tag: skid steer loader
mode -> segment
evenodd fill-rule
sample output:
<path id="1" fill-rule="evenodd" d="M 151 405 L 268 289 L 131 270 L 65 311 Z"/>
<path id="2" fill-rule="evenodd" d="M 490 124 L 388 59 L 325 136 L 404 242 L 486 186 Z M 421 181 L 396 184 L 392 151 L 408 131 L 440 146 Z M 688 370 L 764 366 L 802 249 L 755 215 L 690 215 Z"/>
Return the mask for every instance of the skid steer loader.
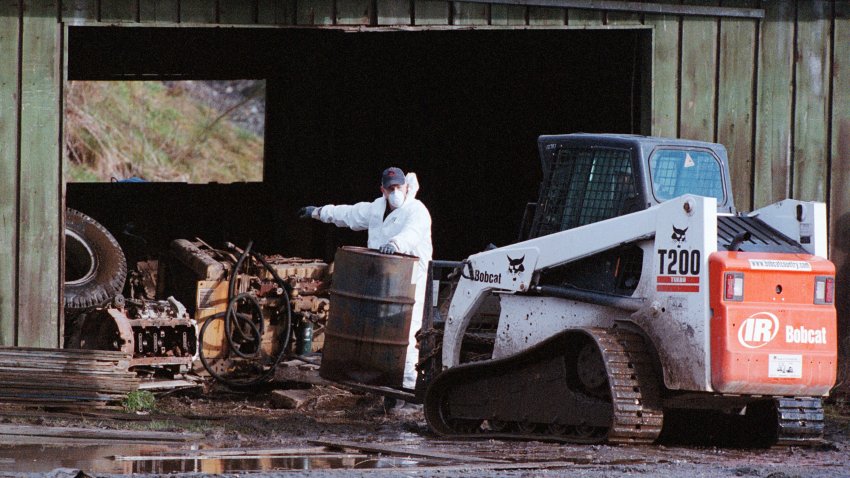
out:
<path id="1" fill-rule="evenodd" d="M 544 177 L 527 240 L 472 255 L 461 262 L 435 261 L 432 265 L 420 351 L 420 392 L 428 425 L 440 435 L 548 439 L 582 443 L 651 443 L 659 437 L 666 413 L 715 410 L 740 417 L 744 432 L 756 433 L 766 444 L 804 444 L 818 442 L 823 432 L 822 400 L 836 380 L 837 354 L 834 266 L 827 258 L 826 207 L 821 203 L 785 200 L 748 213 L 738 213 L 734 207 L 725 147 L 713 143 L 628 135 L 569 134 L 541 136 L 538 142 Z M 456 277 L 440 290 L 439 278 L 454 269 Z"/>

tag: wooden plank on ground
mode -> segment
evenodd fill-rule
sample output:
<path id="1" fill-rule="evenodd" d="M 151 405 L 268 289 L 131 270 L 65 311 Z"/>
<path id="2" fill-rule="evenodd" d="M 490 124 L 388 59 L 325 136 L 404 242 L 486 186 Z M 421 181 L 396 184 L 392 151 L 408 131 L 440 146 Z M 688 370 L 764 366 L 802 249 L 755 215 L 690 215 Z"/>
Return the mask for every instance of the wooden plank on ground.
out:
<path id="1" fill-rule="evenodd" d="M 788 182 L 791 157 L 791 139 L 793 102 L 792 89 L 794 46 L 794 25 L 795 7 L 793 2 L 768 2 L 762 5 L 765 11 L 765 18 L 760 24 L 756 111 L 755 175 L 753 179 L 754 189 L 754 208 L 759 208 L 788 197 L 790 193 Z"/>
<path id="2" fill-rule="evenodd" d="M 4 252 L 4 260 L 0 260 L 0 345 L 14 345 L 16 340 L 17 294 L 17 275 L 16 260 L 18 249 L 17 227 L 18 219 L 18 192 L 19 158 L 18 154 L 19 134 L 18 121 L 20 110 L 18 90 L 19 74 L 18 65 L 19 57 L 19 9 L 15 3 L 4 2 L 0 4 L 0 245 Z"/>
<path id="3" fill-rule="evenodd" d="M 223 24 L 257 24 L 257 4 L 256 0 L 219 0 L 219 22 Z"/>
<path id="4" fill-rule="evenodd" d="M 163 432 L 131 430 L 117 430 L 71 427 L 56 427 L 21 425 L 0 424 L 0 435 L 10 436 L 55 437 L 79 439 L 90 439 L 114 441 L 149 442 L 184 442 L 197 441 L 204 438 L 204 434 L 180 432 Z"/>
<path id="5" fill-rule="evenodd" d="M 20 207 L 18 280 L 19 288 L 17 345 L 47 347 L 58 347 L 60 342 L 59 326 L 61 282 L 59 267 L 62 211 L 60 192 L 62 188 L 60 135 L 61 103 L 61 25 L 57 23 L 56 3 L 36 1 L 24 2 L 29 14 L 24 16 L 22 28 L 21 81 Z"/>
<path id="6" fill-rule="evenodd" d="M 410 25 L 412 22 L 412 11 L 411 2 L 404 0 L 376 0 L 377 20 L 378 25 Z M 368 15 L 368 7 L 367 12 Z"/>
<path id="7" fill-rule="evenodd" d="M 708 141 L 715 141 L 715 105 L 716 85 L 717 19 L 710 17 L 686 17 L 682 20 L 681 97 L 679 118 L 680 124 L 680 134 L 681 138 Z M 705 1 L 687 0 L 687 4 L 697 3 L 705 6 Z"/>
<path id="8" fill-rule="evenodd" d="M 372 2 L 369 0 L 337 0 L 336 7 L 336 23 L 339 25 L 370 25 L 372 14 Z M 407 18 L 404 24 L 409 24 L 410 16 L 409 3 L 405 2 L 407 6 Z M 381 11 L 381 3 L 379 0 L 377 9 Z"/>
<path id="9" fill-rule="evenodd" d="M 218 19 L 217 0 L 180 0 L 180 23 L 217 23 Z"/>
<path id="10" fill-rule="evenodd" d="M 562 26 L 566 24 L 566 9 L 560 8 L 534 7 L 528 7 L 528 24 L 532 26 Z"/>
<path id="11" fill-rule="evenodd" d="M 452 16 L 454 25 L 487 25 L 489 20 L 489 4 L 462 2 L 452 2 Z"/>
<path id="12" fill-rule="evenodd" d="M 526 19 L 527 7 L 516 5 L 493 4 L 491 7 L 491 25 L 507 26 L 526 25 Z"/>
<path id="13" fill-rule="evenodd" d="M 652 15 L 646 14 L 644 24 L 653 26 L 653 33 L 651 58 L 652 66 L 650 90 L 642 93 L 646 95 L 652 95 L 651 102 L 651 134 L 664 137 L 676 137 L 678 132 L 678 100 L 680 95 L 679 76 L 679 41 L 680 17 L 673 15 Z"/>
<path id="14" fill-rule="evenodd" d="M 297 25 L 328 25 L 333 24 L 333 0 L 298 0 L 296 4 L 297 6 Z"/>
<path id="15" fill-rule="evenodd" d="M 827 126 L 829 120 L 827 104 L 831 72 L 830 63 L 830 26 L 831 8 L 829 0 L 812 0 L 798 3 L 797 26 L 795 101 L 794 145 L 792 197 L 802 200 L 826 201 L 826 176 Z"/>
<path id="16" fill-rule="evenodd" d="M 604 20 L 604 12 L 599 10 L 581 9 L 569 9 L 567 13 L 568 26 L 598 26 L 603 24 Z"/>
<path id="17" fill-rule="evenodd" d="M 756 45 L 757 20 L 734 18 L 723 18 L 720 24 L 720 53 L 718 96 L 718 141 L 726 146 L 732 180 L 732 189 L 735 205 L 740 210 L 749 211 L 753 209 L 752 199 L 753 135 L 753 90 L 755 66 L 755 49 L 747 50 L 746 45 Z M 747 8 L 754 8 L 757 3 L 753 0 L 726 0 L 724 6 Z"/>
<path id="18" fill-rule="evenodd" d="M 441 0 L 415 0 L 414 7 L 414 21 L 415 25 L 449 25 L 449 8 L 450 2 Z"/>
<path id="19" fill-rule="evenodd" d="M 108 23 L 130 23 L 138 21 L 139 0 L 108 0 L 101 2 L 101 21 Z"/>
<path id="20" fill-rule="evenodd" d="M 509 463 L 505 460 L 490 459 L 468 455 L 457 455 L 419 449 L 415 450 L 391 446 L 385 446 L 373 443 L 369 444 L 346 441 L 328 440 L 308 440 L 308 443 L 316 444 L 339 449 L 353 449 L 373 453 L 382 453 L 401 456 L 408 456 L 450 460 L 473 463 Z"/>

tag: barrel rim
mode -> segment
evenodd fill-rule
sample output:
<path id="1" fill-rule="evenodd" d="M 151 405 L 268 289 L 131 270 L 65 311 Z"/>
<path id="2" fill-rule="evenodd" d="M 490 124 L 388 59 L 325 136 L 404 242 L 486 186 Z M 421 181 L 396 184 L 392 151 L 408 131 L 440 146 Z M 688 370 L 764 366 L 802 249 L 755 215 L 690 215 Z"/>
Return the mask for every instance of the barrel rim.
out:
<path id="1" fill-rule="evenodd" d="M 393 260 L 396 259 L 412 259 L 419 260 L 419 257 L 414 255 L 400 253 L 384 254 L 377 250 L 359 246 L 341 246 L 339 249 L 349 252 L 352 252 L 366 255 L 377 256 L 384 258 Z"/>

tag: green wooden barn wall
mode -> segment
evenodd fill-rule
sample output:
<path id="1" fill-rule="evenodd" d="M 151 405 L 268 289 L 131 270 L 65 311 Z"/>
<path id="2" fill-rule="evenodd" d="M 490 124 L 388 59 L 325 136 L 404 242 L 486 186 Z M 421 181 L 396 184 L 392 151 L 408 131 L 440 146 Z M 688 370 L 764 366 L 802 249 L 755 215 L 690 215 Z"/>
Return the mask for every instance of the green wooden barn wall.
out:
<path id="1" fill-rule="evenodd" d="M 736 204 L 744 211 L 788 197 L 829 202 L 831 253 L 839 268 L 839 297 L 848 296 L 850 239 L 850 9 L 850 2 L 839 0 L 657 0 L 657 5 L 763 8 L 764 19 L 727 16 L 700 16 L 420 0 L 33 0 L 18 2 L 10 0 L 0 3 L 0 244 L 5 249 L 0 264 L 0 345 L 58 345 L 61 325 L 59 264 L 62 213 L 61 110 L 63 51 L 63 24 L 141 24 L 351 26 L 366 28 L 389 26 L 456 28 L 484 27 L 603 28 L 652 27 L 653 44 L 648 54 L 652 64 L 650 108 L 643 129 L 653 134 L 723 142 L 729 150 Z"/>

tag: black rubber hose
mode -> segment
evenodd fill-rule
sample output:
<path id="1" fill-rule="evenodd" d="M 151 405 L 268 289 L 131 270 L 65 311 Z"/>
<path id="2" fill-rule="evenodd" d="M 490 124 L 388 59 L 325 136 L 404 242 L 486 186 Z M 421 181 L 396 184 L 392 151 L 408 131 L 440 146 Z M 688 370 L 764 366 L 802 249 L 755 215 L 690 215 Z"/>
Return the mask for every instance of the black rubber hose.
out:
<path id="1" fill-rule="evenodd" d="M 239 296 L 243 296 L 243 294 L 236 295 L 236 282 L 241 268 L 246 258 L 250 257 L 253 241 L 249 241 L 248 245 L 239 257 L 233 268 L 228 286 L 227 307 L 225 315 L 225 336 L 229 346 L 237 356 L 244 358 L 250 358 L 250 356 L 243 353 L 233 339 L 233 332 L 234 324 L 244 340 L 245 336 L 239 324 L 235 322 L 239 320 L 236 313 L 236 304 Z M 255 298 L 254 300 L 260 323 L 260 330 L 263 329 L 262 311 Z M 262 333 L 252 323 L 251 327 L 259 334 L 257 341 L 261 342 Z"/>
<path id="2" fill-rule="evenodd" d="M 264 371 L 256 377 L 248 380 L 237 380 L 226 377 L 216 371 L 214 366 L 209 362 L 212 360 L 205 355 L 203 347 L 203 338 L 208 327 L 217 320 L 225 320 L 225 313 L 219 313 L 210 317 L 205 321 L 200 330 L 199 335 L 200 348 L 199 349 L 199 357 L 204 367 L 210 375 L 216 380 L 232 388 L 239 388 L 248 387 L 259 384 L 267 380 L 273 374 L 285 351 L 285 346 L 281 348 L 281 352 L 275 358 L 273 362 L 268 365 L 268 369 Z"/>
<path id="3" fill-rule="evenodd" d="M 256 298 L 251 293 L 240 293 L 229 302 L 226 314 L 226 322 L 225 331 L 228 344 L 236 355 L 243 358 L 252 358 L 259 353 L 263 335 L 265 330 L 261 306 Z M 236 311 L 239 301 L 246 300 L 253 309 L 251 314 L 242 314 Z M 247 354 L 241 351 L 242 345 L 247 342 L 255 342 L 256 346 L 256 350 L 254 354 Z M 243 327 L 247 325 L 250 329 L 253 336 L 246 335 Z M 254 317 L 256 317 L 259 325 L 255 324 Z M 233 337 L 238 334 L 238 338 Z"/>

